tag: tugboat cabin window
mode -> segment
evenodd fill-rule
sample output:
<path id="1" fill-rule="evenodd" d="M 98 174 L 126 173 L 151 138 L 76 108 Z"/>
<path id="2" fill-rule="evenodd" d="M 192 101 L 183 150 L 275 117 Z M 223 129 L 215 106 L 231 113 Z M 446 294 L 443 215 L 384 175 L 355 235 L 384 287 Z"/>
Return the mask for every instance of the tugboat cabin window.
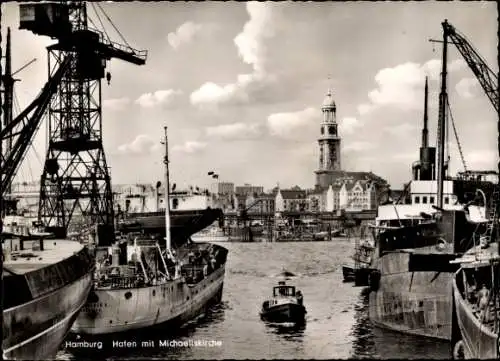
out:
<path id="1" fill-rule="evenodd" d="M 420 198 L 421 197 L 417 196 L 415 198 L 415 204 L 419 204 L 420 202 Z"/>
<path id="2" fill-rule="evenodd" d="M 276 286 L 278 287 L 274 287 L 273 292 L 274 297 L 281 296 L 295 296 L 295 287 L 293 286 Z"/>
<path id="3" fill-rule="evenodd" d="M 447 197 L 444 198 L 444 203 L 447 204 L 449 204 L 449 198 Z"/>
<path id="4" fill-rule="evenodd" d="M 430 203 L 433 204 L 435 203 L 435 198 L 434 197 L 430 197 Z"/>
<path id="5" fill-rule="evenodd" d="M 427 198 L 425 195 L 422 200 L 423 205 L 424 204 L 427 204 Z"/>

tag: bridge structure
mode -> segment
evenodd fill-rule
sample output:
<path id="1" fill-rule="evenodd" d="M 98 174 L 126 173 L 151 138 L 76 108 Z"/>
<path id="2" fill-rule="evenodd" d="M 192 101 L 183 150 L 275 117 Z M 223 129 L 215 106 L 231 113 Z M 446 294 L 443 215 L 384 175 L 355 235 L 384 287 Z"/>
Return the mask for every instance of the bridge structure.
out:
<path id="1" fill-rule="evenodd" d="M 321 212 L 299 211 L 287 211 L 279 212 L 282 218 L 305 219 L 315 219 L 321 221 L 341 221 L 346 219 L 361 220 L 374 220 L 376 216 L 376 210 L 362 210 L 364 211 L 342 212 Z M 224 212 L 225 219 L 230 220 L 248 221 L 268 219 L 276 216 L 276 212 L 247 212 L 243 211 L 228 211 Z"/>

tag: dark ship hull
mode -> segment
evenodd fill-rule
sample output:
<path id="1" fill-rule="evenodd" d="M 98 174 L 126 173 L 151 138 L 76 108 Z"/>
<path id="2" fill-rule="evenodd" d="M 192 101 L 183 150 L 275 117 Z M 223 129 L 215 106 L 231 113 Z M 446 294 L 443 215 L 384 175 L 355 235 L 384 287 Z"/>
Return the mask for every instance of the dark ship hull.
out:
<path id="1" fill-rule="evenodd" d="M 212 224 L 216 221 L 222 222 L 223 218 L 223 213 L 221 209 L 214 209 L 209 208 L 202 210 L 171 210 L 170 215 L 171 235 L 173 244 L 177 246 L 181 245 L 192 235 L 204 229 Z M 158 234 L 164 237 L 166 233 L 165 230 L 165 211 L 158 212 L 138 213 L 132 213 L 128 215 L 125 220 L 119 223 L 118 230 L 125 233 L 140 231 L 146 234 Z"/>
<path id="2" fill-rule="evenodd" d="M 287 322 L 295 323 L 304 322 L 305 318 L 306 311 L 304 306 L 294 303 L 284 303 L 286 304 L 281 304 L 264 309 L 261 311 L 260 315 L 262 319 L 270 322 L 274 322 L 278 323 Z"/>
<path id="3" fill-rule="evenodd" d="M 355 278 L 355 268 L 353 267 L 344 265 L 342 268 L 344 282 L 354 282 Z"/>
<path id="4" fill-rule="evenodd" d="M 500 359 L 500 353 L 498 315 L 498 296 L 499 252 L 498 243 L 494 242 L 485 247 L 480 245 L 470 250 L 460 259 L 456 261 L 461 267 L 454 276 L 453 283 L 453 309 L 451 351 L 452 359 Z M 490 290 L 485 303 L 483 298 L 485 294 L 480 291 L 484 288 Z"/>
<path id="5" fill-rule="evenodd" d="M 452 285 L 454 273 L 459 266 L 449 263 L 472 246 L 471 239 L 477 224 L 467 222 L 464 211 L 443 211 L 442 218 L 438 221 L 384 231 L 378 237 L 373 267 L 377 269 L 370 274 L 370 298 L 369 317 L 375 325 L 404 333 L 446 340 L 451 340 L 452 309 Z"/>
<path id="6" fill-rule="evenodd" d="M 494 332 L 488 327 L 481 323 L 475 315 L 469 303 L 465 301 L 455 279 L 453 281 L 453 290 L 455 323 L 457 330 L 460 334 L 463 346 L 464 359 L 498 359 L 499 355 L 498 334 Z"/>
<path id="7" fill-rule="evenodd" d="M 5 291 L 4 295 L 3 328 L 3 355 L 5 359 L 32 360 L 41 360 L 54 359 L 56 354 L 81 308 L 85 303 L 91 288 L 94 263 L 87 250 L 79 245 L 75 249 L 75 253 L 69 253 L 68 257 L 59 261 L 22 274 L 19 269 L 33 266 L 29 260 L 23 264 L 11 265 L 6 261 L 4 269 L 4 283 Z M 62 242 L 70 242 L 57 240 L 58 247 L 62 246 Z"/>

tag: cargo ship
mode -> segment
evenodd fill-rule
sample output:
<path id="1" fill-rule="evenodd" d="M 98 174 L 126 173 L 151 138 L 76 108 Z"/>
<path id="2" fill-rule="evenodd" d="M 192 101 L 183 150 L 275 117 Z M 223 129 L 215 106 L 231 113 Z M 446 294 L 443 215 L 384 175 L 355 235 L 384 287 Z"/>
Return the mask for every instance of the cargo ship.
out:
<path id="1" fill-rule="evenodd" d="M 210 195 L 197 190 L 191 190 L 181 191 L 169 191 L 170 223 L 170 232 L 172 239 L 173 245 L 181 245 L 194 234 L 206 228 L 217 221 L 221 229 L 223 227 L 224 217 L 222 210 L 218 208 L 211 208 Z M 126 196 L 125 212 L 119 211 L 117 230 L 123 233 L 133 233 L 139 231 L 145 234 L 153 235 L 166 236 L 165 225 L 165 199 L 160 198 L 160 192 L 161 182 L 157 182 L 154 198 L 148 199 L 144 194 Z M 151 212 L 146 211 L 147 207 L 144 205 L 152 203 L 152 201 L 156 204 L 151 208 L 156 208 L 156 210 Z M 141 206 L 133 206 L 134 198 L 140 199 Z"/>
<path id="2" fill-rule="evenodd" d="M 3 268 L 3 339 L 2 346 L 4 359 L 29 360 L 41 360 L 54 359 L 56 354 L 78 313 L 87 300 L 92 284 L 92 276 L 95 264 L 87 248 L 77 242 L 64 239 L 54 239 L 50 234 L 38 232 L 36 228 L 28 224 L 29 220 L 15 216 L 5 216 L 2 248 L 4 257 Z"/>
<path id="3" fill-rule="evenodd" d="M 186 242 L 177 246 L 172 244 L 169 203 L 165 201 L 164 227 L 166 231 L 165 246 L 157 239 L 129 233 L 111 247 L 99 247 L 96 254 L 97 264 L 94 286 L 87 303 L 83 308 L 72 327 L 72 332 L 81 335 L 91 335 L 114 334 L 158 325 L 167 326 L 171 330 L 194 318 L 213 303 L 220 301 L 222 295 L 226 262 L 228 250 L 224 247 L 208 243 Z M 168 186 L 168 152 L 167 131 L 165 126 L 165 179 Z M 169 187 L 166 187 L 165 200 L 169 199 Z"/>
<path id="4" fill-rule="evenodd" d="M 427 81 L 425 99 L 424 123 L 420 161 L 413 165 L 413 180 L 407 187 L 410 191 L 410 204 L 388 204 L 379 207 L 376 223 L 373 227 L 376 248 L 371 268 L 375 269 L 370 275 L 369 318 L 377 326 L 405 333 L 450 341 L 452 333 L 452 281 L 458 266 L 451 262 L 479 242 L 479 235 L 487 232 L 488 220 L 486 210 L 494 192 L 495 184 L 487 179 L 492 175 L 498 177 L 497 172 L 465 172 L 456 178 L 446 177 L 447 165 L 444 159 L 447 100 L 446 87 L 446 51 L 443 51 L 441 90 L 439 105 L 438 134 L 437 144 L 438 153 L 436 158 L 436 148 L 428 147 L 427 114 Z"/>

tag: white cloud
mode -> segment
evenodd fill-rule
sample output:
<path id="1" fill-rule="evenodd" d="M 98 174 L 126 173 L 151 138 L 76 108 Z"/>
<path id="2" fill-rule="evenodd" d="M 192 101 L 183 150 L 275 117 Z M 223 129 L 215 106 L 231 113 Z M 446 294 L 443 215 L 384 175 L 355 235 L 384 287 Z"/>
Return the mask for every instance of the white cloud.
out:
<path id="1" fill-rule="evenodd" d="M 432 59 L 423 64 L 422 69 L 429 78 L 433 80 L 438 80 L 440 77 L 442 66 L 442 61 L 439 59 Z M 467 67 L 466 63 L 461 59 L 457 59 L 450 62 L 447 67 L 448 72 L 454 72 L 463 69 Z"/>
<path id="2" fill-rule="evenodd" d="M 132 142 L 120 145 L 118 149 L 121 153 L 141 155 L 148 154 L 158 149 L 158 142 L 154 141 L 151 137 L 145 134 L 139 134 Z"/>
<path id="3" fill-rule="evenodd" d="M 190 153 L 195 153 L 200 151 L 204 149 L 207 145 L 207 144 L 203 142 L 193 141 L 186 141 L 185 143 L 181 145 L 177 145 L 172 148 L 172 150 L 176 152 Z"/>
<path id="4" fill-rule="evenodd" d="M 361 126 L 361 122 L 356 118 L 352 117 L 344 117 L 340 123 L 339 125 L 340 135 L 345 134 L 349 134 L 353 132 L 357 128 Z"/>
<path id="5" fill-rule="evenodd" d="M 247 94 L 240 92 L 238 95 L 238 91 L 241 87 L 241 84 L 238 83 L 234 84 L 229 84 L 222 86 L 220 86 L 212 82 L 207 82 L 198 89 L 193 92 L 190 96 L 191 103 L 203 107 L 207 107 L 213 106 L 219 103 L 223 103 L 228 101 L 234 98 L 235 96 L 239 98 L 240 101 L 244 101 L 248 99 Z"/>
<path id="6" fill-rule="evenodd" d="M 260 135 L 260 125 L 255 123 L 248 124 L 244 123 L 234 123 L 232 124 L 227 124 L 211 127 L 206 127 L 206 132 L 207 136 L 212 137 L 217 137 L 225 139 L 241 139 L 252 138 Z"/>
<path id="7" fill-rule="evenodd" d="M 247 2 L 246 6 L 250 19 L 244 26 L 243 31 L 235 37 L 234 42 L 238 49 L 239 54 L 245 63 L 252 65 L 256 72 L 263 72 L 264 70 L 263 65 L 266 49 L 263 43 L 265 39 L 274 36 L 274 30 L 271 4 L 258 2 Z"/>
<path id="8" fill-rule="evenodd" d="M 409 152 L 405 152 L 401 153 L 393 154 L 390 156 L 385 158 L 385 160 L 389 162 L 393 160 L 409 162 L 418 160 L 418 153 L 415 149 L 415 151 Z"/>
<path id="9" fill-rule="evenodd" d="M 159 90 L 152 93 L 147 93 L 143 94 L 138 98 L 136 99 L 135 103 L 139 104 L 142 107 L 150 108 L 161 104 L 165 104 L 170 103 L 175 96 L 182 94 L 182 91 L 178 90 L 169 89 L 167 90 Z"/>
<path id="10" fill-rule="evenodd" d="M 396 125 L 391 125 L 384 128 L 385 131 L 391 134 L 398 136 L 410 136 L 411 138 L 418 137 L 419 133 L 417 131 L 419 126 L 415 123 L 401 123 Z"/>
<path id="11" fill-rule="evenodd" d="M 192 104 L 201 107 L 212 107 L 222 103 L 233 101 L 241 103 L 248 101 L 250 92 L 252 86 L 256 86 L 273 80 L 273 77 L 266 73 L 265 68 L 266 53 L 265 40 L 274 35 L 274 26 L 272 9 L 275 4 L 264 2 L 246 2 L 246 8 L 250 18 L 245 24 L 242 31 L 234 38 L 234 42 L 238 50 L 239 55 L 245 63 L 251 65 L 253 69 L 252 73 L 244 74 L 239 74 L 235 82 L 224 85 L 219 85 L 209 81 L 205 83 L 191 94 L 190 99 Z"/>
<path id="12" fill-rule="evenodd" d="M 475 89 L 479 84 L 479 83 L 476 78 L 463 78 L 456 84 L 455 88 L 457 92 L 461 97 L 466 98 L 471 98 L 475 96 Z"/>
<path id="13" fill-rule="evenodd" d="M 203 28 L 203 24 L 197 24 L 191 21 L 189 21 L 182 24 L 177 28 L 175 32 L 171 32 L 167 35 L 167 39 L 171 47 L 176 50 L 182 45 L 190 42 L 193 40 L 197 33 L 201 32 Z"/>
<path id="14" fill-rule="evenodd" d="M 495 151 L 489 150 L 476 150 L 478 151 L 473 151 L 465 153 L 465 160 L 468 166 L 473 168 L 483 166 L 487 164 L 491 164 L 495 167 L 497 163 L 498 156 Z"/>
<path id="15" fill-rule="evenodd" d="M 363 151 L 373 149 L 375 148 L 375 146 L 372 142 L 364 141 L 353 141 L 355 142 L 350 142 L 341 150 L 348 151 Z"/>
<path id="16" fill-rule="evenodd" d="M 409 62 L 390 68 L 381 69 L 374 77 L 378 87 L 372 90 L 367 94 L 370 102 L 362 104 L 358 106 L 358 112 L 362 115 L 366 114 L 379 107 L 386 106 L 395 106 L 404 110 L 410 110 L 421 109 L 422 105 L 423 89 L 425 82 L 425 76 L 429 76 L 430 80 L 435 80 L 439 79 L 441 68 L 441 60 L 433 59 L 423 64 Z M 461 60 L 454 60 L 448 67 L 449 72 L 457 71 L 465 67 L 465 63 Z"/>
<path id="17" fill-rule="evenodd" d="M 124 110 L 129 103 L 130 103 L 130 99 L 126 97 L 122 98 L 120 98 L 103 100 L 103 107 L 108 108 L 108 109 L 117 111 Z"/>
<path id="18" fill-rule="evenodd" d="M 358 105 L 358 112 L 360 115 L 364 115 L 370 112 L 374 107 L 372 104 L 365 103 Z"/>
<path id="19" fill-rule="evenodd" d="M 310 107 L 298 112 L 280 113 L 276 113 L 269 115 L 267 122 L 271 135 L 287 138 L 297 134 L 297 129 L 316 123 L 321 116 L 321 113 L 318 109 Z"/>

